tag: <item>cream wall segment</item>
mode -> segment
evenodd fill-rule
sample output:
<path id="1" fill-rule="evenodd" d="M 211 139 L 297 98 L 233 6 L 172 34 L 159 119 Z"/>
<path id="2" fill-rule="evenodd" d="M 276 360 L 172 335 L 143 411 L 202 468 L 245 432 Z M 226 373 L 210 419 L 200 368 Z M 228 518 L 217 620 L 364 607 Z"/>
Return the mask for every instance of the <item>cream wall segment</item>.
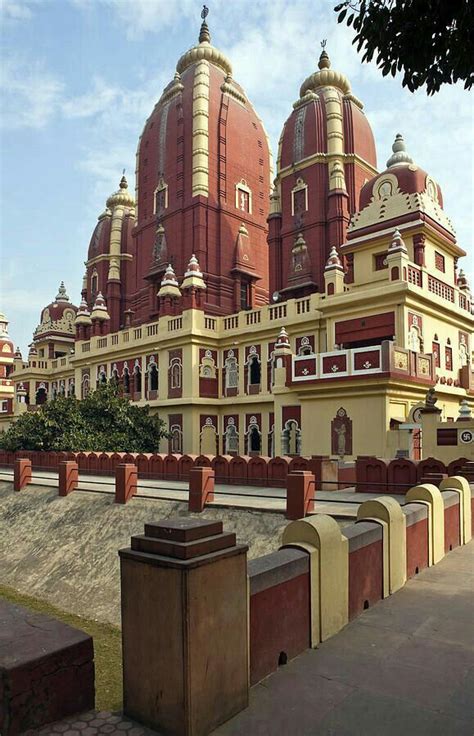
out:
<path id="1" fill-rule="evenodd" d="M 231 345 L 232 349 L 238 354 L 238 363 L 239 367 L 238 384 L 238 392 L 240 396 L 245 396 L 246 392 L 245 381 L 245 346 Z"/>
<path id="2" fill-rule="evenodd" d="M 120 262 L 121 248 L 122 228 L 124 213 L 124 206 L 117 205 L 113 211 L 111 222 L 110 247 L 109 250 L 110 257 L 109 264 L 108 279 L 113 279 L 120 280 Z"/>
<path id="3" fill-rule="evenodd" d="M 337 633 L 348 623 L 348 539 L 342 535 L 338 524 L 333 518 L 325 515 L 317 515 L 292 522 L 284 529 L 282 537 L 282 546 L 301 547 L 310 553 L 311 609 L 311 626 L 312 630 L 311 643 L 313 647 Z"/>
<path id="4" fill-rule="evenodd" d="M 199 346 L 194 344 L 185 343 L 182 347 L 182 394 L 183 398 L 191 398 L 199 396 Z"/>
<path id="5" fill-rule="evenodd" d="M 446 464 L 461 457 L 466 457 L 474 462 L 474 447 L 473 443 L 469 444 L 458 443 L 457 445 L 448 446 L 444 445 L 440 446 L 437 445 L 437 435 L 436 430 L 439 428 L 457 428 L 459 438 L 459 430 L 465 429 L 469 429 L 474 433 L 474 420 L 458 422 L 445 422 L 426 424 L 424 414 L 422 420 L 423 454 L 423 458 L 433 456 L 442 461 Z M 456 414 L 458 408 L 456 405 Z"/>
<path id="6" fill-rule="evenodd" d="M 370 395 L 358 394 L 358 385 L 353 385 L 350 395 L 342 394 L 340 396 L 301 398 L 301 409 L 303 430 L 301 455 L 324 454 L 331 455 L 331 421 L 335 418 L 337 410 L 343 406 L 352 422 L 353 453 L 345 456 L 348 460 L 360 454 L 383 457 L 387 443 L 385 400 L 385 389 L 381 390 L 380 395 Z M 299 403 L 292 400 L 286 403 Z M 367 422 L 367 417 L 371 417 L 371 421 Z M 294 391 L 290 396 L 294 397 Z"/>
<path id="7" fill-rule="evenodd" d="M 158 378 L 158 395 L 160 399 L 164 399 L 168 397 L 168 379 L 169 359 L 168 350 L 162 349 L 158 351 L 158 369 L 159 373 Z"/>
<path id="8" fill-rule="evenodd" d="M 436 244 L 428 238 L 425 239 L 425 267 L 427 272 L 442 281 L 454 287 L 454 257 L 444 248 L 438 244 Z M 444 256 L 445 262 L 445 270 L 444 272 L 437 269 L 435 263 L 435 253 L 437 252 Z"/>
<path id="9" fill-rule="evenodd" d="M 192 188 L 193 196 L 201 195 L 208 196 L 209 190 L 209 134 L 208 130 L 209 120 L 209 99 L 210 79 L 209 62 L 202 60 L 196 64 L 194 77 L 193 96 L 193 139 Z"/>
<path id="10" fill-rule="evenodd" d="M 460 497 L 459 510 L 460 508 L 460 522 L 461 544 L 467 544 L 472 538 L 472 515 L 471 492 L 469 483 L 466 478 L 459 476 L 453 476 L 441 481 L 440 486 L 440 491 L 452 490 L 458 493 Z"/>
<path id="11" fill-rule="evenodd" d="M 443 300 L 439 300 L 439 316 L 434 316 L 421 310 L 417 311 L 416 307 L 406 307 L 407 324 L 408 318 L 408 311 L 418 313 L 423 316 L 423 336 L 425 343 L 425 352 L 431 352 L 434 335 L 437 334 L 439 343 L 441 348 L 440 361 L 440 366 L 436 372 L 441 376 L 457 378 L 457 374 L 461 367 L 459 344 L 459 331 L 464 332 L 470 332 L 460 323 L 455 326 L 451 323 L 443 319 Z M 449 337 L 450 341 L 450 347 L 452 348 L 453 364 L 453 371 L 447 371 L 445 368 L 445 349 Z M 470 347 L 474 346 L 474 339 L 472 335 L 470 337 Z"/>
<path id="12" fill-rule="evenodd" d="M 183 453 L 199 455 L 200 434 L 199 419 L 199 414 L 195 411 L 193 407 L 183 408 L 183 421 L 182 425 L 183 435 Z"/>
<path id="13" fill-rule="evenodd" d="M 400 589 L 406 583 L 406 526 L 405 517 L 398 502 L 389 496 L 366 501 L 359 506 L 357 517 L 357 521 L 367 520 L 380 521 L 384 522 L 384 531 L 388 536 L 389 575 L 390 585 L 390 595 Z"/>
<path id="14" fill-rule="evenodd" d="M 444 503 L 439 489 L 434 484 L 421 484 L 410 489 L 406 495 L 406 503 L 413 502 L 422 503 L 428 507 L 428 517 L 429 557 L 429 565 L 437 564 L 445 555 L 444 544 L 445 540 L 444 529 Z"/>

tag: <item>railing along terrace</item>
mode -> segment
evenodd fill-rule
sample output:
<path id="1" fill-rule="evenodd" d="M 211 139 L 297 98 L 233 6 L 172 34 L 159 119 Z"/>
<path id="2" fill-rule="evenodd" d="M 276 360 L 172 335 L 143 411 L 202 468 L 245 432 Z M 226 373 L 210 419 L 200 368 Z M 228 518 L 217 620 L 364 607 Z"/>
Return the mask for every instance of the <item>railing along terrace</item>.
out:
<path id="1" fill-rule="evenodd" d="M 292 363 L 292 381 L 297 382 L 325 378 L 345 377 L 353 375 L 380 373 L 387 369 L 383 366 L 382 351 L 380 344 L 371 347 L 334 351 L 310 355 L 294 356 Z"/>
<path id="2" fill-rule="evenodd" d="M 384 341 L 381 345 L 334 351 L 330 352 L 298 356 L 293 356 L 292 365 L 292 382 L 299 382 L 362 375 L 369 375 L 387 372 L 392 372 L 425 380 L 432 378 L 433 366 L 433 355 L 417 353 L 395 346 L 392 341 Z"/>

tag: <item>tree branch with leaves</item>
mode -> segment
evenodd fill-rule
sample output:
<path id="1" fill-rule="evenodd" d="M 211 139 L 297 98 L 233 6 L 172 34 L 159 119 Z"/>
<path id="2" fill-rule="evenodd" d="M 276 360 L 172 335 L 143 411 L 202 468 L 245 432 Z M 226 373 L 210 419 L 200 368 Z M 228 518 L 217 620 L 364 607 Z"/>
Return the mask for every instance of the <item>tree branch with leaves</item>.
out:
<path id="1" fill-rule="evenodd" d="M 352 42 L 357 45 L 358 52 L 363 51 L 362 61 L 369 62 L 375 59 L 384 76 L 403 72 L 402 85 L 413 91 L 425 85 L 429 95 L 439 91 L 442 85 L 462 81 L 466 89 L 470 90 L 474 83 L 474 3 L 470 0 L 346 0 L 335 7 L 339 23 L 345 23 L 357 32 Z"/>

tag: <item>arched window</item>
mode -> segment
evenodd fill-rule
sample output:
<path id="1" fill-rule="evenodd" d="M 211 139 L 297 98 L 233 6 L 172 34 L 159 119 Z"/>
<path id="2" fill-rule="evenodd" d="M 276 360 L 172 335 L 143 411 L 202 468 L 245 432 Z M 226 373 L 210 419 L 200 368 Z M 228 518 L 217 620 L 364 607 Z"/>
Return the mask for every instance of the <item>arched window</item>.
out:
<path id="1" fill-rule="evenodd" d="M 409 332 L 408 339 L 408 346 L 411 351 L 417 352 L 421 352 L 421 338 L 419 330 L 415 325 L 412 325 Z"/>
<path id="2" fill-rule="evenodd" d="M 36 405 L 42 405 L 46 403 L 47 401 L 47 392 L 46 387 L 44 383 L 41 383 L 36 392 Z"/>
<path id="3" fill-rule="evenodd" d="M 150 363 L 148 370 L 148 383 L 149 391 L 158 392 L 158 371 L 157 367 L 155 363 Z"/>
<path id="4" fill-rule="evenodd" d="M 85 399 L 89 393 L 90 389 L 90 381 L 89 374 L 88 376 L 87 374 L 83 376 L 82 381 L 82 398 Z"/>
<path id="5" fill-rule="evenodd" d="M 468 365 L 469 361 L 468 350 L 464 336 L 461 336 L 461 340 L 459 346 L 459 359 L 461 367 Z"/>
<path id="6" fill-rule="evenodd" d="M 273 458 L 274 454 L 274 426 L 272 423 L 270 430 L 268 434 L 268 456 Z"/>
<path id="7" fill-rule="evenodd" d="M 105 385 L 107 382 L 107 377 L 106 373 L 104 369 L 101 369 L 99 373 L 98 382 L 99 385 Z"/>
<path id="8" fill-rule="evenodd" d="M 229 353 L 229 354 L 225 361 L 225 389 L 231 389 L 238 388 L 238 365 L 237 360 L 234 355 Z"/>
<path id="9" fill-rule="evenodd" d="M 234 455 L 238 454 L 239 448 L 239 439 L 237 430 L 234 424 L 229 422 L 225 432 L 224 453 L 230 455 Z"/>
<path id="10" fill-rule="evenodd" d="M 75 395 L 75 385 L 74 380 L 72 380 L 69 382 L 68 389 L 68 396 L 70 397 L 74 397 Z"/>
<path id="11" fill-rule="evenodd" d="M 62 398 L 63 397 L 66 395 L 65 381 L 61 381 L 59 387 L 59 394 Z"/>
<path id="12" fill-rule="evenodd" d="M 212 351 L 207 349 L 201 361 L 199 376 L 205 378 L 216 378 L 216 366 Z"/>
<path id="13" fill-rule="evenodd" d="M 171 389 L 177 389 L 181 388 L 182 369 L 181 358 L 173 358 L 170 363 Z"/>
<path id="14" fill-rule="evenodd" d="M 261 365 L 258 357 L 255 353 L 249 360 L 249 385 L 259 385 L 261 382 Z"/>
<path id="15" fill-rule="evenodd" d="M 171 438 L 170 443 L 170 449 L 171 453 L 175 453 L 180 454 L 182 453 L 182 431 L 180 425 L 172 425 L 170 429 Z"/>
<path id="16" fill-rule="evenodd" d="M 142 376 L 140 367 L 138 363 L 139 362 L 135 363 L 134 372 L 134 389 L 135 393 L 140 394 L 141 394 L 142 390 Z"/>
<path id="17" fill-rule="evenodd" d="M 118 371 L 116 367 L 114 367 L 111 374 L 111 383 L 113 383 L 113 385 L 118 386 L 119 382 L 119 376 Z"/>
<path id="18" fill-rule="evenodd" d="M 97 271 L 94 270 L 94 271 L 91 278 L 91 301 L 94 302 L 98 292 L 98 275 Z"/>
<path id="19" fill-rule="evenodd" d="M 127 366 L 124 366 L 123 373 L 123 386 L 124 394 L 130 394 L 130 375 L 129 370 Z"/>
<path id="20" fill-rule="evenodd" d="M 253 423 L 249 426 L 248 433 L 248 453 L 261 453 L 261 433 L 257 424 Z"/>
<path id="21" fill-rule="evenodd" d="M 282 455 L 299 455 L 301 450 L 301 431 L 296 420 L 288 420 L 285 424 L 282 433 Z"/>
<path id="22" fill-rule="evenodd" d="M 52 388 L 51 395 L 52 400 L 55 400 L 58 396 L 58 392 L 56 384 L 53 384 Z"/>

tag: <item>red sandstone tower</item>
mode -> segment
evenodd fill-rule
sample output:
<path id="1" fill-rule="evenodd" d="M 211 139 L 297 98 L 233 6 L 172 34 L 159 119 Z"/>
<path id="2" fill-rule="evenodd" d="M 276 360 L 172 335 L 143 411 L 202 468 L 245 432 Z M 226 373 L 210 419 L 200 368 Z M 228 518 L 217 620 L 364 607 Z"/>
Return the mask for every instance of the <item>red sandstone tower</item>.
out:
<path id="1" fill-rule="evenodd" d="M 170 262 L 180 282 L 192 255 L 196 255 L 207 286 L 204 308 L 210 314 L 225 314 L 266 303 L 268 296 L 267 222 L 270 188 L 270 155 L 267 137 L 261 122 L 241 87 L 233 80 L 231 62 L 210 43 L 209 29 L 204 19 L 199 36 L 199 43 L 184 54 L 178 61 L 174 78 L 166 88 L 147 121 L 139 142 L 137 154 L 137 217 L 133 235 L 133 260 L 126 265 L 127 304 L 134 312 L 134 323 L 150 320 L 158 313 L 157 293 L 166 268 Z"/>
<path id="2" fill-rule="evenodd" d="M 349 81 L 344 75 L 332 69 L 324 48 L 319 61 L 319 70 L 309 76 L 301 86 L 299 99 L 295 102 L 293 111 L 285 124 L 280 138 L 275 186 L 271 199 L 269 222 L 270 289 L 276 300 L 305 295 L 314 291 L 324 291 L 324 269 L 332 247 L 339 249 L 343 243 L 351 214 L 357 210 L 359 193 L 364 183 L 376 173 L 376 155 L 373 135 L 369 124 L 362 110 L 362 103 L 352 94 Z"/>

